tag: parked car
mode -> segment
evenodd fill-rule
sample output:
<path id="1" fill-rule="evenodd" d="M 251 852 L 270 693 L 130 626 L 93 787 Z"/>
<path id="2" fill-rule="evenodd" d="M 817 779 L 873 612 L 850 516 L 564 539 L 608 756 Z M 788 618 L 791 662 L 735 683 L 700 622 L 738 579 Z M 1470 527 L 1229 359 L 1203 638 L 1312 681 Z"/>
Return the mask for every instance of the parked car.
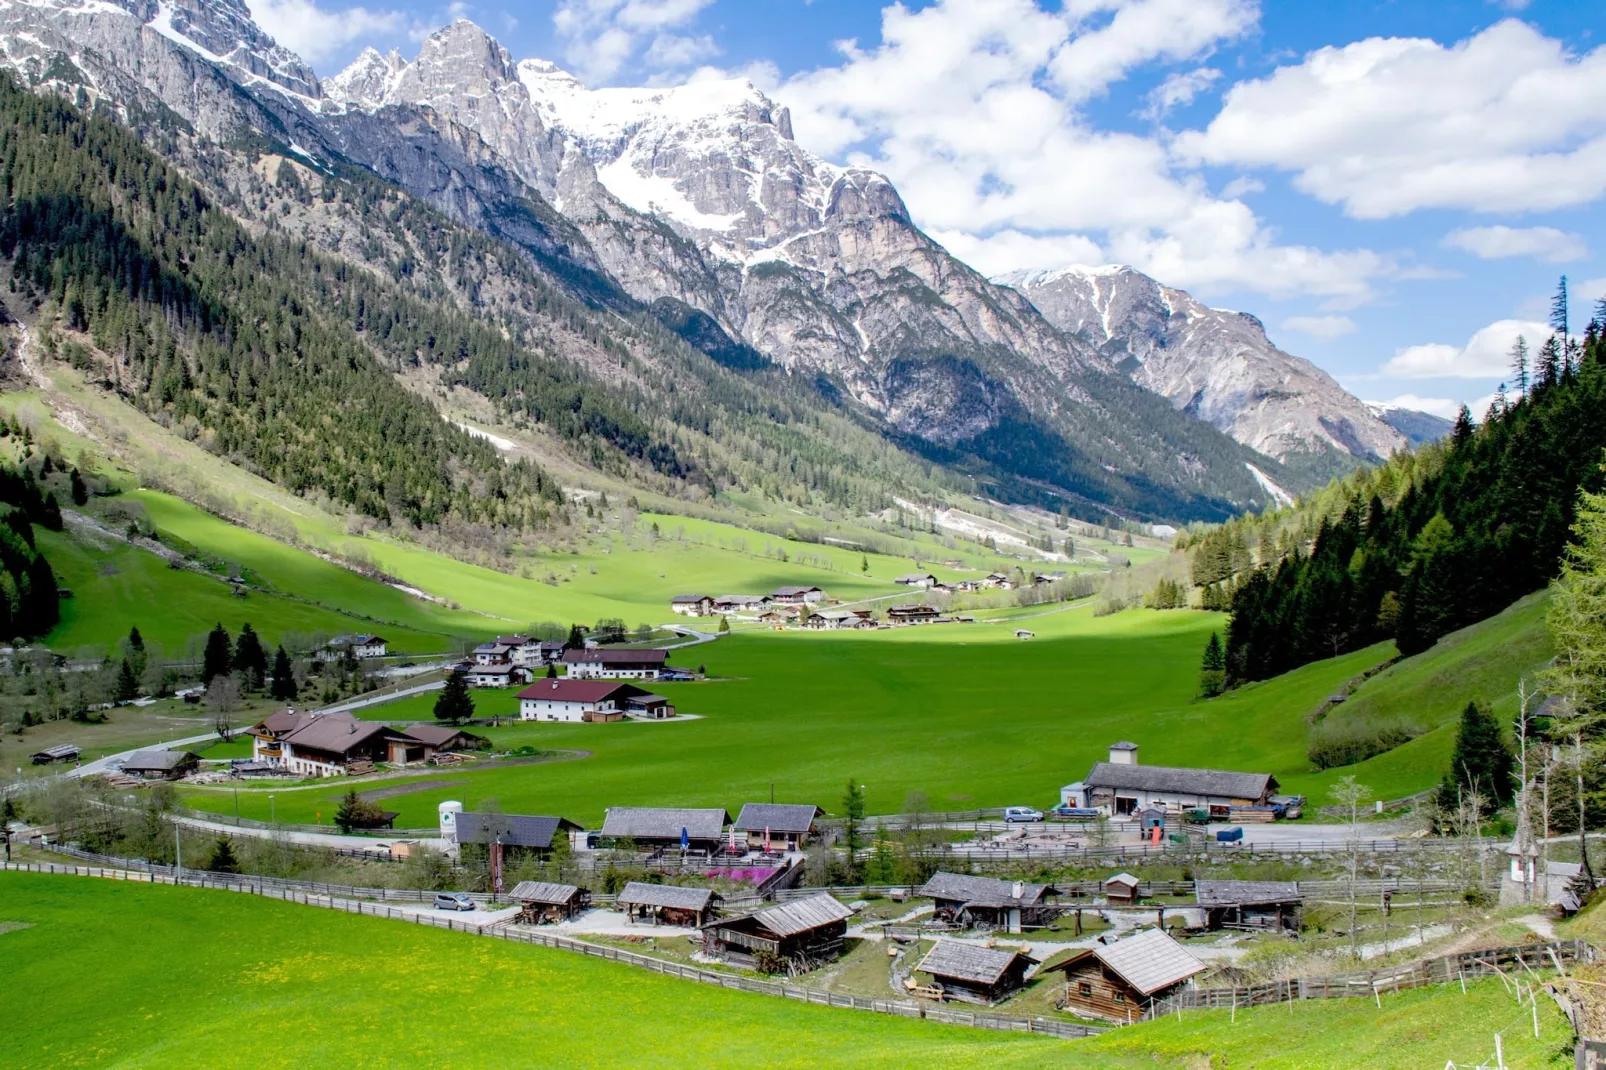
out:
<path id="1" fill-rule="evenodd" d="M 1075 807 L 1062 803 L 1055 806 L 1045 813 L 1045 819 L 1053 821 L 1095 821 L 1099 816 L 1099 811 L 1095 808 L 1087 808 Z"/>
<path id="2" fill-rule="evenodd" d="M 473 899 L 466 893 L 440 893 L 435 897 L 434 904 L 435 909 L 461 911 L 471 911 L 476 909 L 476 905 Z"/>
<path id="3" fill-rule="evenodd" d="M 1044 819 L 1044 814 L 1040 811 L 1029 807 L 1019 806 L 1005 808 L 1004 821 L 1010 823 L 1022 823 L 1039 822 Z"/>

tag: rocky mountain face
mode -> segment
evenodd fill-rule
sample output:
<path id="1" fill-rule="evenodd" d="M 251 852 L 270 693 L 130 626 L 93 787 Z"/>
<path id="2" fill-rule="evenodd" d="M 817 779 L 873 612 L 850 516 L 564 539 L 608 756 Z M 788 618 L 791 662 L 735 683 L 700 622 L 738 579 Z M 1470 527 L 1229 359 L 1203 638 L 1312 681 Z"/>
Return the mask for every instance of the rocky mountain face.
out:
<path id="1" fill-rule="evenodd" d="M 1419 445 L 1439 440 L 1450 434 L 1455 422 L 1430 413 L 1383 403 L 1367 402 L 1366 407 L 1375 417 L 1401 434 L 1413 445 Z"/>
<path id="2" fill-rule="evenodd" d="M 517 62 L 479 27 L 462 20 L 428 37 L 415 60 L 367 51 L 347 70 L 323 81 L 253 24 L 240 0 L 0 0 L 0 61 L 32 86 L 68 94 L 83 106 L 107 108 L 141 131 L 200 136 L 241 154 L 282 153 L 328 174 L 356 164 L 465 225 L 517 245 L 557 283 L 594 306 L 628 316 L 644 310 L 716 361 L 746 372 L 777 364 L 815 387 L 826 400 L 904 448 L 978 477 L 1000 490 L 1157 517 L 1222 516 L 1267 499 L 1262 479 L 1298 487 L 1298 475 L 1138 389 L 1116 369 L 1120 355 L 1052 324 L 1024 295 L 981 277 L 918 230 L 892 184 L 875 172 L 835 167 L 796 145 L 787 114 L 746 82 L 705 82 L 664 90 L 587 89 L 547 62 Z"/>
<path id="3" fill-rule="evenodd" d="M 1074 267 L 1048 272 L 1018 272 L 996 280 L 1023 293 L 1055 326 L 1086 341 L 1140 384 L 1260 452 L 1286 460 L 1302 455 L 1336 454 L 1362 461 L 1381 459 L 1407 444 L 1407 435 L 1384 421 L 1317 367 L 1272 345 L 1261 322 L 1250 314 L 1207 307 L 1185 292 L 1165 286 L 1128 266 Z"/>

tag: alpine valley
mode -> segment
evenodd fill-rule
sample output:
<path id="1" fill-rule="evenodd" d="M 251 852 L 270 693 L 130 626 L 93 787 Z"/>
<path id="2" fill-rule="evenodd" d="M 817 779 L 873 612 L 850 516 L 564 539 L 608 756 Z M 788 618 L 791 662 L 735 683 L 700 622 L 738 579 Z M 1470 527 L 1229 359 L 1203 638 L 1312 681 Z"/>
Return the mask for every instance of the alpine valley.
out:
<path id="1" fill-rule="evenodd" d="M 788 112 L 744 80 L 697 81 L 670 89 L 588 88 L 546 60 L 518 61 L 474 23 L 460 20 L 426 38 L 415 59 L 367 50 L 347 69 L 325 79 L 260 30 L 240 0 L 0 0 L 0 61 L 24 86 L 118 121 L 197 188 L 196 201 L 258 239 L 296 250 L 275 268 L 311 274 L 282 286 L 373 366 L 362 390 L 397 392 L 543 442 L 531 459 L 576 480 L 601 472 L 658 495 L 686 500 L 754 493 L 774 500 L 871 512 L 910 497 L 936 502 L 980 493 L 1095 519 L 1210 521 L 1264 506 L 1404 447 L 1408 439 L 1312 365 L 1273 346 L 1254 316 L 1212 309 L 1127 267 L 983 277 L 924 234 L 884 175 L 827 163 L 795 140 Z M 214 406 L 189 406 L 71 313 L 101 388 L 259 472 L 275 468 Z M 431 522 L 460 488 L 378 476 L 359 508 L 379 518 Z M 447 467 L 474 471 L 488 445 L 444 424 L 435 448 Z M 60 311 L 60 294 L 12 295 L 6 303 L 14 334 Z M 523 515 L 533 523 L 549 476 L 532 468 Z M 272 477 L 302 493 L 337 491 L 280 472 Z M 194 330 L 170 341 L 182 353 L 204 345 Z M 367 281 L 357 301 L 344 273 Z"/>

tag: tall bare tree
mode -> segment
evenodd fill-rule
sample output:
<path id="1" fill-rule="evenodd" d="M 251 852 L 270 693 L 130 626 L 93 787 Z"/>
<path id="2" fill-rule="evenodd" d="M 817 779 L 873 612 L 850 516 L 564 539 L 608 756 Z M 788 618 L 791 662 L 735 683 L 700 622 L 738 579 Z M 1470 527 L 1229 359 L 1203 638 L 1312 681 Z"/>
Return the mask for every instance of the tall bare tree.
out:
<path id="1" fill-rule="evenodd" d="M 1358 878 L 1360 858 L 1359 816 L 1363 804 L 1371 798 L 1372 792 L 1368 786 L 1357 783 L 1353 775 L 1341 777 L 1329 792 L 1330 798 L 1346 812 L 1349 825 L 1348 890 L 1350 953 L 1352 958 L 1358 958 L 1357 934 Z"/>

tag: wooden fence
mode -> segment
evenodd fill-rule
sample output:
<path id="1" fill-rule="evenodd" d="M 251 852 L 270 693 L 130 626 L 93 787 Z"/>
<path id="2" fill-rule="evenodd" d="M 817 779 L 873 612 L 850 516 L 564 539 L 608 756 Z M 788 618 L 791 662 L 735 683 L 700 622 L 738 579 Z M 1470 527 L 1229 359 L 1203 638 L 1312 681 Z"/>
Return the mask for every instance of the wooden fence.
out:
<path id="1" fill-rule="evenodd" d="M 826 1006 L 926 1020 L 981 1029 L 1042 1034 L 1071 1040 L 1104 1032 L 1101 1028 L 1042 1018 L 1024 1018 L 888 999 L 873 999 L 753 979 L 676 963 L 615 948 L 531 930 L 515 930 L 502 925 L 481 925 L 464 918 L 411 913 L 384 905 L 291 889 L 273 888 L 258 878 L 231 882 L 216 874 L 174 876 L 145 871 L 70 866 L 47 863 L 10 863 L 0 864 L 0 868 L 11 871 L 60 874 L 212 888 L 259 895 L 283 901 L 396 920 L 556 949 L 609 960 L 652 972 L 714 986 Z"/>
<path id="2" fill-rule="evenodd" d="M 1141 1017 L 1151 1019 L 1185 1010 L 1243 1008 L 1307 999 L 1336 998 L 1373 998 L 1381 993 L 1477 978 L 1512 968 L 1520 973 L 1578 961 L 1595 961 L 1595 948 L 1580 939 L 1541 944 L 1509 946 L 1495 949 L 1470 951 L 1377 970 L 1281 980 L 1258 985 L 1186 989 L 1164 999 L 1153 1001 Z"/>

